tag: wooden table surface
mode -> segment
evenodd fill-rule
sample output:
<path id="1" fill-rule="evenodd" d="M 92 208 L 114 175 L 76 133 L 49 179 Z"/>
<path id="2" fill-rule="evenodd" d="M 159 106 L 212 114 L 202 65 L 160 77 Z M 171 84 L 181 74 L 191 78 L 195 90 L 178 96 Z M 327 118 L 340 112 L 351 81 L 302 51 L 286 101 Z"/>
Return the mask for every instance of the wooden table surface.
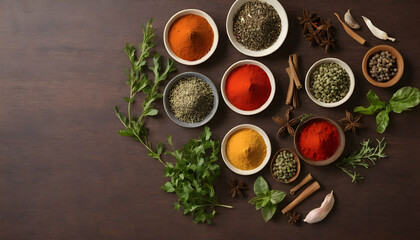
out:
<path id="1" fill-rule="evenodd" d="M 234 210 L 218 208 L 213 225 L 192 223 L 192 218 L 172 209 L 177 195 L 164 193 L 159 187 L 166 181 L 161 164 L 147 156 L 145 149 L 131 139 L 116 135 L 121 126 L 113 111 L 115 105 L 125 110 L 124 96 L 129 95 L 123 68 L 129 64 L 122 47 L 128 42 L 138 45 L 141 37 L 141 26 L 153 17 L 156 30 L 156 51 L 168 57 L 161 37 L 166 21 L 179 10 L 193 8 L 204 10 L 213 18 L 219 28 L 220 40 L 215 54 L 203 64 L 193 67 L 176 64 L 178 72 L 197 71 L 209 77 L 218 86 L 226 69 L 236 61 L 249 58 L 236 50 L 228 40 L 225 27 L 225 19 L 233 0 L 161 1 L 107 0 L 87 1 L 83 0 L 63 1 L 46 0 L 30 1 L 0 0 L 0 239 L 275 239 L 419 239 L 418 222 L 420 214 L 418 209 L 420 177 L 419 170 L 420 108 L 400 114 L 391 114 L 391 122 L 384 135 L 375 132 L 375 116 L 363 116 L 365 127 L 355 135 L 347 135 L 345 155 L 359 148 L 359 142 L 364 139 L 386 138 L 388 158 L 379 160 L 372 168 L 359 171 L 366 177 L 362 183 L 352 184 L 349 177 L 334 166 L 318 167 L 303 164 L 299 182 L 309 171 L 319 182 L 322 189 L 298 206 L 297 211 L 305 215 L 312 209 L 319 206 L 327 193 L 334 189 L 337 204 L 322 223 L 310 225 L 305 223 L 295 226 L 287 223 L 287 217 L 278 212 L 270 222 L 264 223 L 260 212 L 246 202 L 255 195 L 251 189 L 246 198 L 232 199 L 228 192 L 228 180 L 234 178 L 243 179 L 251 188 L 257 176 L 264 176 L 271 188 L 288 192 L 291 186 L 274 182 L 267 167 L 254 176 L 240 176 L 232 173 L 220 159 L 221 175 L 216 187 L 220 202 L 235 206 Z M 352 2 L 343 0 L 331 1 L 284 1 L 282 3 L 288 15 L 290 26 L 286 41 L 279 50 L 269 56 L 256 59 L 267 65 L 275 76 L 278 89 L 273 102 L 265 111 L 254 116 L 242 116 L 231 111 L 222 100 L 215 117 L 209 124 L 216 138 L 221 140 L 228 130 L 239 124 L 250 123 L 261 127 L 269 136 L 274 150 L 285 147 L 293 148 L 292 137 L 276 138 L 277 126 L 270 120 L 273 115 L 283 115 L 287 108 L 284 104 L 288 79 L 285 72 L 287 56 L 295 51 L 300 57 L 300 76 L 304 75 L 314 61 L 327 57 L 337 57 L 348 63 L 356 76 L 356 88 L 350 100 L 339 108 L 327 109 L 315 105 L 303 90 L 298 91 L 302 106 L 294 114 L 309 113 L 337 120 L 344 117 L 345 111 L 359 105 L 367 105 L 366 94 L 372 88 L 383 100 L 388 100 L 397 89 L 404 86 L 420 87 L 419 61 L 418 1 L 397 1 L 385 0 Z M 392 88 L 382 89 L 370 85 L 363 76 L 361 69 L 362 58 L 369 48 L 381 44 L 389 44 L 398 49 L 405 59 L 405 70 L 402 80 Z M 337 48 L 326 54 L 322 48 L 310 47 L 303 37 L 301 27 L 296 20 L 304 7 L 332 20 L 336 28 Z M 165 141 L 167 134 L 174 136 L 175 147 L 179 147 L 190 138 L 197 137 L 204 128 L 188 129 L 177 126 L 165 115 L 161 101 L 155 105 L 160 111 L 158 116 L 147 121 L 152 142 Z M 343 14 L 349 8 L 362 26 L 358 33 L 367 39 L 369 45 L 361 46 L 347 36 L 332 12 Z M 361 19 L 362 14 L 369 17 L 375 24 L 397 39 L 395 43 L 379 40 L 371 34 Z M 288 194 L 280 208 L 295 198 Z"/>

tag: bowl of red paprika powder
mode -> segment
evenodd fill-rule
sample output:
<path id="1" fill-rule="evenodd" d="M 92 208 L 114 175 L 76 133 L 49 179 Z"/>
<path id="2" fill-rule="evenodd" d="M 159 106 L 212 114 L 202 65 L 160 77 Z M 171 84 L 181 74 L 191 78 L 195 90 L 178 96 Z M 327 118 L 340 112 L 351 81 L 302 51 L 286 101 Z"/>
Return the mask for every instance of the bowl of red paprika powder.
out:
<path id="1" fill-rule="evenodd" d="M 178 12 L 170 18 L 165 27 L 163 35 L 164 44 L 167 51 L 174 60 L 185 65 L 195 65 L 205 62 L 214 52 L 218 44 L 219 37 L 217 25 L 211 17 L 206 13 L 197 9 L 186 9 Z"/>
<path id="2" fill-rule="evenodd" d="M 306 162 L 312 165 L 319 166 L 323 166 L 331 164 L 339 158 L 343 151 L 345 146 L 345 135 L 343 130 L 340 125 L 328 118 L 320 117 L 314 117 L 302 123 L 296 130 L 294 138 L 294 143 L 297 154 Z"/>
<path id="3" fill-rule="evenodd" d="M 262 111 L 268 107 L 274 97 L 276 87 L 274 77 L 271 71 L 263 64 L 254 60 L 242 60 L 235 63 L 226 70 L 221 82 L 221 90 L 222 96 L 226 104 L 235 112 L 244 115 L 253 115 Z"/>

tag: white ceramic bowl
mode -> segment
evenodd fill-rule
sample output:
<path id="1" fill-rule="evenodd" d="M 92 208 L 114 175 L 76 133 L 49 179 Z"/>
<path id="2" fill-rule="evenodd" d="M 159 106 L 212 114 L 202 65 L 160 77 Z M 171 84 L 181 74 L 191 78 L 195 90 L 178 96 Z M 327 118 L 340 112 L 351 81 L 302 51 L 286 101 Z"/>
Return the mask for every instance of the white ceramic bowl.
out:
<path id="1" fill-rule="evenodd" d="M 172 58 L 178 62 L 185 65 L 197 65 L 207 60 L 215 51 L 218 45 L 219 37 L 218 29 L 216 24 L 210 16 L 206 13 L 200 10 L 196 9 L 186 9 L 176 13 L 176 14 L 171 17 L 165 26 L 163 36 L 164 44 L 167 51 Z M 213 43 L 211 48 L 207 54 L 200 59 L 193 61 L 184 60 L 176 55 L 172 50 L 169 43 L 168 39 L 168 35 L 170 28 L 175 21 L 181 17 L 187 15 L 191 15 L 189 14 L 197 15 L 205 18 L 210 25 L 212 29 L 214 34 Z"/>
<path id="2" fill-rule="evenodd" d="M 354 90 L 355 86 L 355 78 L 353 73 L 351 69 L 346 63 L 339 59 L 335 58 L 326 58 L 319 60 L 312 65 L 308 71 L 305 78 L 305 89 L 307 93 L 311 100 L 320 106 L 328 108 L 332 108 L 341 105 L 347 101 L 351 96 Z M 310 79 L 312 74 L 319 65 L 323 64 L 326 63 L 335 63 L 341 66 L 348 74 L 350 79 L 350 83 L 349 90 L 345 97 L 338 101 L 333 103 L 327 103 L 317 100 L 313 95 L 310 89 L 310 85 L 309 83 L 311 79 Z"/>
<path id="3" fill-rule="evenodd" d="M 262 111 L 268 107 L 272 101 L 274 97 L 276 89 L 276 86 L 274 76 L 267 66 L 257 61 L 253 60 L 242 60 L 237 62 L 230 66 L 224 74 L 221 83 L 221 93 L 224 100 L 228 107 L 233 110 L 233 111 L 242 115 L 253 115 L 258 113 Z M 271 91 L 269 97 L 265 103 L 259 108 L 254 110 L 248 111 L 242 110 L 234 106 L 228 99 L 226 95 L 225 88 L 226 82 L 228 77 L 233 70 L 244 65 L 255 65 L 263 69 L 266 73 L 268 75 L 271 86 Z"/>
<path id="4" fill-rule="evenodd" d="M 240 175 L 251 175 L 256 173 L 263 169 L 266 166 L 270 159 L 271 153 L 271 144 L 269 139 L 266 133 L 260 128 L 254 125 L 250 124 L 243 124 L 235 127 L 230 130 L 225 136 L 222 142 L 221 147 L 222 152 L 221 150 L 223 160 L 229 169 L 236 173 Z M 232 165 L 228 158 L 227 159 L 226 148 L 227 142 L 230 137 L 236 132 L 242 129 L 250 129 L 254 130 L 260 134 L 264 140 L 265 143 L 267 148 L 266 155 L 263 161 L 257 168 L 249 170 L 243 170 L 239 169 Z"/>
<path id="5" fill-rule="evenodd" d="M 237 41 L 236 37 L 233 32 L 233 20 L 234 16 L 242 5 L 251 0 L 236 0 L 232 5 L 228 13 L 226 21 L 226 30 L 229 40 L 238 51 L 248 56 L 257 57 L 261 57 L 266 56 L 274 52 L 282 45 L 286 38 L 288 31 L 289 24 L 287 15 L 285 10 L 281 4 L 276 0 L 259 0 L 265 2 L 274 7 L 278 14 L 281 20 L 281 24 L 282 26 L 280 34 L 277 40 L 269 48 L 258 51 L 254 51 L 246 48 L 240 43 Z"/>

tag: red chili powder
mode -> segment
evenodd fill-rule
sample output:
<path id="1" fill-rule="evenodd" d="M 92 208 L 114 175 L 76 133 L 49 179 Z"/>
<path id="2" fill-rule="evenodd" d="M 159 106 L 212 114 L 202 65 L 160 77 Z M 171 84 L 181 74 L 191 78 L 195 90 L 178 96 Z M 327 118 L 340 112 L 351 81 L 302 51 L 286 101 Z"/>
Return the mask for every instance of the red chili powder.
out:
<path id="1" fill-rule="evenodd" d="M 268 76 L 264 70 L 258 66 L 254 65 L 244 65 L 233 70 L 229 75 L 226 82 L 225 89 L 226 94 L 229 101 L 236 107 L 242 110 L 248 111 L 257 109 L 265 103 L 269 97 L 271 92 L 271 85 Z"/>
<path id="2" fill-rule="evenodd" d="M 308 158 L 315 161 L 321 161 L 326 159 L 330 157 L 334 154 L 338 147 L 340 141 L 338 131 L 336 127 L 328 122 L 323 120 L 317 120 L 311 123 L 310 123 L 301 131 L 300 136 L 298 142 L 298 146 L 301 153 Z"/>

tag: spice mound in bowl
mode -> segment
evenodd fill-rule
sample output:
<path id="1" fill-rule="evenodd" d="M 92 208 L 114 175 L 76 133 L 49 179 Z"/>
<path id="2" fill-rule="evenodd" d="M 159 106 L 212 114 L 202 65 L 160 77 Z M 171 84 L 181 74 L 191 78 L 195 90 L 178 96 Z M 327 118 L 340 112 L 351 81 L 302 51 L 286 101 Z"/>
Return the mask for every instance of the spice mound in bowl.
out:
<path id="1" fill-rule="evenodd" d="M 180 63 L 187 65 L 197 65 L 207 60 L 214 52 L 217 46 L 219 37 L 216 24 L 210 16 L 204 12 L 196 9 L 187 9 L 179 12 L 170 18 L 165 27 L 163 36 L 164 40 L 164 45 L 170 56 Z"/>
<path id="2" fill-rule="evenodd" d="M 299 158 L 294 152 L 289 149 L 281 149 L 275 153 L 271 161 L 270 168 L 271 173 L 274 179 L 279 182 L 286 183 L 290 183 L 294 181 L 298 176 L 300 172 L 300 163 Z"/>
<path id="3" fill-rule="evenodd" d="M 228 13 L 226 24 L 226 31 L 231 42 L 237 50 L 246 55 L 256 57 L 260 57 L 268 55 L 277 50 L 282 44 L 287 36 L 288 28 L 288 20 L 286 12 L 280 3 L 275 0 L 260 0 L 262 1 L 237 0 L 232 5 Z"/>
<path id="4" fill-rule="evenodd" d="M 242 124 L 244 125 L 239 125 L 231 129 L 225 136 L 222 142 L 222 157 L 226 165 L 234 172 L 241 175 L 250 175 L 259 172 L 268 163 L 271 153 L 271 144 L 267 135 L 262 129 L 254 125 L 248 124 Z"/>
<path id="5" fill-rule="evenodd" d="M 345 136 L 341 127 L 335 122 L 328 118 L 314 117 L 299 125 L 294 136 L 294 144 L 298 155 L 306 162 L 312 165 L 321 166 L 330 164 L 337 160 L 343 152 L 345 144 Z"/>
<path id="6" fill-rule="evenodd" d="M 256 114 L 266 109 L 273 99 L 275 92 L 275 84 L 274 77 L 270 70 L 266 66 L 259 62 L 252 60 L 243 60 L 238 62 L 237 62 L 227 69 L 223 77 L 221 83 L 221 88 L 222 96 L 227 105 L 234 111 L 243 115 L 251 115 Z"/>
<path id="7" fill-rule="evenodd" d="M 311 100 L 320 106 L 330 108 L 339 106 L 348 100 L 354 91 L 355 83 L 355 79 L 352 71 L 346 63 L 336 58 L 324 58 L 314 63 L 308 71 L 305 80 L 305 89 Z"/>
<path id="8" fill-rule="evenodd" d="M 207 123 L 214 115 L 218 106 L 218 96 L 216 87 L 207 77 L 201 74 L 193 72 L 187 72 L 178 75 L 171 80 L 165 88 L 164 93 L 164 108 L 169 118 L 177 124 L 184 127 L 192 128 L 201 126 Z"/>
<path id="9" fill-rule="evenodd" d="M 401 78 L 404 70 L 404 62 L 402 57 L 400 53 L 394 48 L 388 45 L 379 45 L 370 49 L 365 55 L 362 62 L 362 70 L 365 77 L 372 85 L 383 88 L 392 86 L 398 82 Z"/>

